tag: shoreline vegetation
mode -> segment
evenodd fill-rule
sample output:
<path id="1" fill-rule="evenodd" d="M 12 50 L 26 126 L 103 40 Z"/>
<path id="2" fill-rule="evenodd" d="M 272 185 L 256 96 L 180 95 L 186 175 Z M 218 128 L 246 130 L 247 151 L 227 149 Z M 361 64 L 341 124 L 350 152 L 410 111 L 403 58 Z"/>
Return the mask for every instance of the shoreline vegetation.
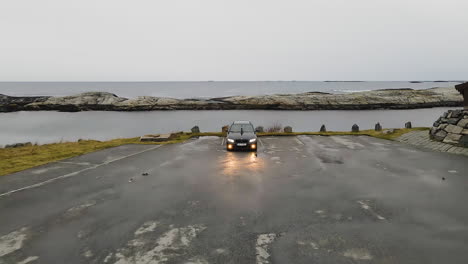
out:
<path id="1" fill-rule="evenodd" d="M 463 99 L 459 92 L 451 86 L 443 88 L 434 88 L 418 90 L 408 89 L 387 89 L 341 94 L 334 94 L 319 92 L 311 92 L 296 94 L 282 94 L 251 96 L 234 96 L 205 99 L 179 99 L 163 97 L 141 96 L 131 99 L 120 97 L 112 93 L 100 92 L 88 92 L 72 96 L 56 97 L 45 96 L 15 97 L 0 94 L 0 112 L 31 111 L 60 111 L 67 112 L 90 111 L 146 111 L 169 110 L 364 110 L 387 109 L 412 109 L 438 107 L 459 107 L 463 105 Z"/>
<path id="2" fill-rule="evenodd" d="M 76 142 L 64 142 L 40 145 L 30 145 L 14 148 L 4 148 L 0 149 L 0 176 L 6 175 L 46 164 L 105 149 L 130 144 L 140 144 L 159 145 L 181 143 L 193 138 L 208 136 L 215 136 L 222 137 L 226 135 L 224 132 L 207 132 L 205 133 L 179 133 L 177 138 L 164 142 L 140 142 L 140 137 L 116 139 L 107 141 L 87 140 L 80 140 Z M 392 140 L 406 133 L 413 131 L 429 130 L 430 128 L 422 127 L 407 129 L 395 129 L 390 133 L 385 131 L 365 130 L 358 132 L 294 132 L 290 133 L 278 132 L 272 132 L 258 133 L 258 137 L 271 136 L 288 136 L 307 135 L 330 136 L 350 135 L 357 136 L 369 136 L 382 139 Z"/>

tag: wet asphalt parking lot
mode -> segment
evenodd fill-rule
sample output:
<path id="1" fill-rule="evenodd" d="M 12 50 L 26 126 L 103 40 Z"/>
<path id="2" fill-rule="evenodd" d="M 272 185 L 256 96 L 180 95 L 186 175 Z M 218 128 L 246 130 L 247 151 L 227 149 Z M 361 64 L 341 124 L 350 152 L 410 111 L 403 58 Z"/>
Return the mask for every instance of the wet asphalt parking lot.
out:
<path id="1" fill-rule="evenodd" d="M 221 137 L 205 137 L 180 144 L 160 146 L 150 145 L 127 145 L 57 162 L 0 178 L 0 263 L 259 263 L 466 263 L 468 256 L 468 157 L 450 154 L 430 152 L 397 143 L 368 137 L 337 136 L 333 137 L 300 136 L 292 137 L 260 138 L 258 154 L 243 152 L 225 152 Z"/>

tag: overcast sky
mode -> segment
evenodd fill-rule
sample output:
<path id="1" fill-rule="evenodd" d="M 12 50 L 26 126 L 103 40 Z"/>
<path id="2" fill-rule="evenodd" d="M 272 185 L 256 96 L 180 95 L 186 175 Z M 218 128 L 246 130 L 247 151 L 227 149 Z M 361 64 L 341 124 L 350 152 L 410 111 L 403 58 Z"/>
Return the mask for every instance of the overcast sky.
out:
<path id="1" fill-rule="evenodd" d="M 468 79 L 468 0 L 230 0 L 0 0 L 0 81 L 160 81 L 177 80 L 181 81 L 200 80 L 419 80 Z"/>

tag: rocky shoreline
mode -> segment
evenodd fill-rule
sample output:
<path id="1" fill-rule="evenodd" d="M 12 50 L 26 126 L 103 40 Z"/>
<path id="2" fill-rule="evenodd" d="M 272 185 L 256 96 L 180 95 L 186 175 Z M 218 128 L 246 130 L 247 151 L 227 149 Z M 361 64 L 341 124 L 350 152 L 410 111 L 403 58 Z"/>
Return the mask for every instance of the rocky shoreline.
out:
<path id="1" fill-rule="evenodd" d="M 58 97 L 39 96 L 31 97 L 14 97 L 0 94 L 0 112 L 29 111 L 41 111 L 45 110 L 69 112 L 86 111 L 143 111 L 166 110 L 361 110 L 384 109 L 409 109 L 439 107 L 458 107 L 463 105 L 463 97 L 452 87 L 445 88 L 434 88 L 422 90 L 404 89 L 390 89 L 344 94 L 333 94 L 314 92 L 295 94 L 282 94 L 255 96 L 236 96 L 206 99 L 179 99 L 160 97 L 142 96 L 131 99 L 120 97 L 114 94 L 102 92 L 88 92 L 72 96 Z"/>

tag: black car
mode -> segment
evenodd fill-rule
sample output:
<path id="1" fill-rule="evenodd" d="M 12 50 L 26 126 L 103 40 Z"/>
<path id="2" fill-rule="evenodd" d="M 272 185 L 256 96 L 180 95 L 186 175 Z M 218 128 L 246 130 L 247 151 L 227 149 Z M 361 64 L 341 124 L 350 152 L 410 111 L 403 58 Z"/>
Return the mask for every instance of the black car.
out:
<path id="1" fill-rule="evenodd" d="M 252 123 L 248 121 L 235 121 L 229 128 L 226 140 L 226 147 L 228 151 L 235 150 L 242 150 L 257 151 L 257 137 Z"/>

